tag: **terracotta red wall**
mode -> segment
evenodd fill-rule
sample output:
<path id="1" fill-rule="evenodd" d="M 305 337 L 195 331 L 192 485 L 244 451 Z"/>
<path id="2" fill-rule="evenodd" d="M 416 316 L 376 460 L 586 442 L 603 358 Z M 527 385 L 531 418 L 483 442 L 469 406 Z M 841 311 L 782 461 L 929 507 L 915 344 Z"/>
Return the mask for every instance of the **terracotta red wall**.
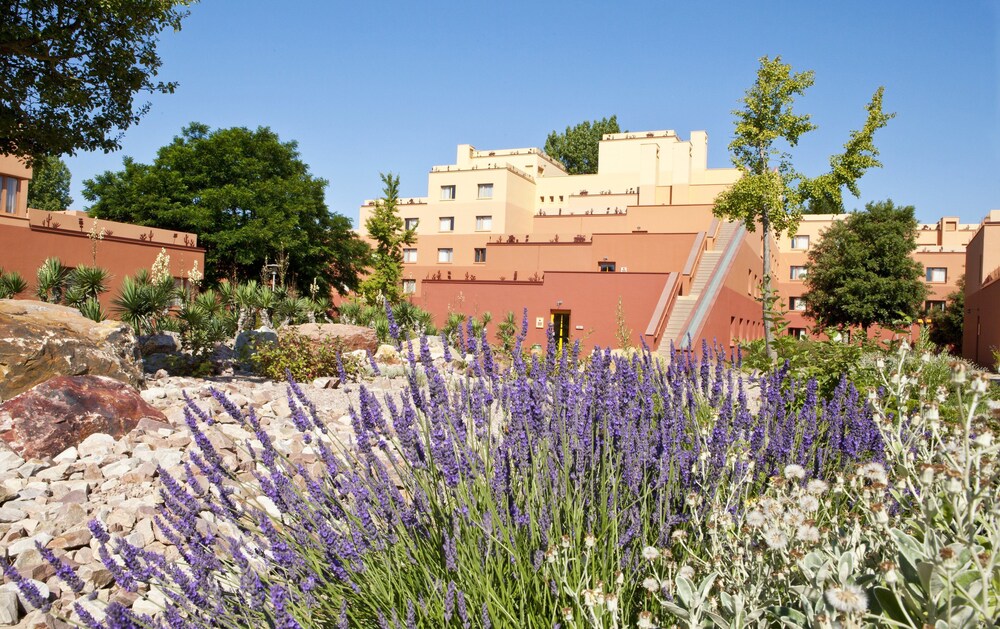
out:
<path id="1" fill-rule="evenodd" d="M 750 278 L 759 278 L 762 270 L 760 255 L 754 250 L 760 247 L 759 231 L 746 235 L 728 271 L 722 286 L 715 301 L 711 306 L 698 338 L 694 339 L 696 347 L 700 346 L 701 340 L 706 340 L 709 344 L 718 343 L 725 346 L 732 346 L 734 341 L 763 338 L 763 322 L 761 305 L 750 291 L 757 289 L 757 284 Z"/>
<path id="2" fill-rule="evenodd" d="M 65 266 L 93 265 L 92 242 L 84 232 L 78 234 L 65 231 L 45 231 L 29 227 L 26 220 L 21 224 L 9 222 L 0 223 L 0 269 L 19 272 L 29 284 L 29 292 L 18 296 L 23 298 L 34 297 L 37 270 L 47 257 L 58 257 Z M 111 237 L 98 242 L 96 264 L 111 273 L 109 285 L 110 290 L 102 295 L 101 300 L 107 309 L 125 275 L 134 275 L 137 270 L 142 268 L 149 269 L 163 247 L 170 257 L 171 274 L 175 277 L 185 277 L 197 259 L 200 271 L 204 273 L 204 251 L 200 249 L 172 246 L 161 243 L 144 243 Z"/>
<path id="3" fill-rule="evenodd" d="M 524 307 L 528 308 L 529 326 L 526 344 L 544 344 L 551 311 L 556 310 L 570 311 L 571 340 L 580 340 L 583 347 L 617 347 L 616 333 L 617 327 L 616 311 L 620 296 L 628 328 L 632 329 L 632 343 L 638 346 L 670 273 L 654 273 L 546 272 L 544 282 L 442 281 L 425 281 L 423 295 L 414 302 L 433 313 L 436 325 L 440 326 L 451 311 L 476 316 L 488 311 L 493 315 L 492 331 L 508 311 L 513 311 L 519 328 Z M 535 327 L 537 317 L 542 317 L 542 328 Z"/>

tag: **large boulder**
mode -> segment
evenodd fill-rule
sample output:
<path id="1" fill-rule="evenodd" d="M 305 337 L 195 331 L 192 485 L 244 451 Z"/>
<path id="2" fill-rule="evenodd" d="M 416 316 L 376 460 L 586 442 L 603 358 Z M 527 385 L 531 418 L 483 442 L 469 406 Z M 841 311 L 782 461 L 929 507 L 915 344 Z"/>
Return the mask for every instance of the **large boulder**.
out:
<path id="1" fill-rule="evenodd" d="M 341 351 L 346 352 L 358 350 L 365 350 L 373 353 L 377 350 L 379 343 L 375 331 L 370 328 L 344 324 L 318 323 L 308 323 L 299 325 L 288 326 L 282 330 L 296 333 L 316 342 L 321 342 L 332 340 L 340 344 Z"/>
<path id="2" fill-rule="evenodd" d="M 57 376 L 0 405 L 0 438 L 15 452 L 25 459 L 52 457 L 71 447 L 78 445 L 91 435 L 101 433 L 117 438 L 127 434 L 145 417 L 166 423 L 166 417 L 158 410 L 144 401 L 136 389 L 108 376 Z"/>
<path id="3" fill-rule="evenodd" d="M 84 317 L 74 308 L 30 300 L 0 300 L 0 402 L 58 375 L 101 375 L 113 378 L 137 387 L 142 385 L 142 372 L 135 339 L 130 327 L 124 323 L 113 321 L 95 322 Z"/>

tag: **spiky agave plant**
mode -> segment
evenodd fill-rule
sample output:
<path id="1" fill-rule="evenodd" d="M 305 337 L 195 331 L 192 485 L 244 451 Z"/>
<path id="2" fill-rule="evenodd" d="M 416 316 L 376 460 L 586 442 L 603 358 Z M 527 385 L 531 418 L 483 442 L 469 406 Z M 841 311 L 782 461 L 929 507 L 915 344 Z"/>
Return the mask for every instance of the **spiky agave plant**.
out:
<path id="1" fill-rule="evenodd" d="M 40 300 L 51 303 L 57 303 L 61 302 L 65 291 L 68 277 L 70 270 L 62 264 L 58 258 L 50 257 L 45 260 L 36 272 L 37 283 L 36 294 Z"/>
<path id="2" fill-rule="evenodd" d="M 17 271 L 5 272 L 0 268 L 0 299 L 10 299 L 23 292 L 28 289 L 28 284 Z"/>
<path id="3" fill-rule="evenodd" d="M 97 299 L 100 295 L 108 290 L 107 285 L 110 275 L 107 270 L 99 267 L 82 265 L 72 270 L 67 276 L 67 288 L 64 295 L 65 302 L 69 305 L 79 308 L 87 301 L 91 299 Z"/>
<path id="4" fill-rule="evenodd" d="M 107 314 L 96 297 L 89 297 L 82 303 L 77 306 L 80 312 L 83 316 L 96 322 L 100 322 L 107 319 Z"/>

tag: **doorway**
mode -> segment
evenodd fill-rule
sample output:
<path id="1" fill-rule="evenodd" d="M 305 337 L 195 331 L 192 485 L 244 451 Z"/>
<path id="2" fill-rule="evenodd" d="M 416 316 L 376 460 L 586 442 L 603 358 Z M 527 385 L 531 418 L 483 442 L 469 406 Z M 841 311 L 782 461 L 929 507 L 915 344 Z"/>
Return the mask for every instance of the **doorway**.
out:
<path id="1" fill-rule="evenodd" d="M 564 343 L 569 342 L 570 332 L 570 310 L 551 310 L 551 319 L 553 326 L 553 333 L 558 349 L 562 349 Z"/>

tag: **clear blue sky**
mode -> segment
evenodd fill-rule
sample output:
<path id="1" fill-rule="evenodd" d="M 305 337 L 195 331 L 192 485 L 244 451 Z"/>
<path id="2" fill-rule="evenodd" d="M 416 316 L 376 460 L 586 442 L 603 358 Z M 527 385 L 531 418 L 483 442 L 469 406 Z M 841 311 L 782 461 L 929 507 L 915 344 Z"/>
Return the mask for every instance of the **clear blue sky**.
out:
<path id="1" fill-rule="evenodd" d="M 270 126 L 284 140 L 295 140 L 313 174 L 328 180 L 327 203 L 331 209 L 357 220 L 359 204 L 380 194 L 379 171 L 399 172 L 403 196 L 425 195 L 429 167 L 453 162 L 456 144 L 469 143 L 482 149 L 542 146 L 549 131 L 614 113 L 627 130 L 675 129 L 684 139 L 692 129 L 709 132 L 709 166 L 726 167 L 733 124 L 730 112 L 754 79 L 759 56 L 780 55 L 797 70 L 814 69 L 817 83 L 797 104 L 798 111 L 811 113 L 819 129 L 805 137 L 795 153 L 799 169 L 812 176 L 823 171 L 829 157 L 864 120 L 864 106 L 878 85 L 886 86 L 885 108 L 898 116 L 875 137 L 885 166 L 861 179 L 861 200 L 848 199 L 848 209 L 884 198 L 916 206 L 918 219 L 932 222 L 942 215 L 959 215 L 964 222 L 978 222 L 1000 199 L 1000 1 L 974 0 L 949 3 L 926 0 L 809 2 L 519 2 L 367 2 L 207 0 L 193 6 L 181 33 L 164 32 L 159 49 L 164 62 L 159 78 L 181 83 L 175 94 L 151 98 L 152 111 L 124 136 L 123 149 L 115 154 L 82 154 L 66 159 L 73 175 L 74 207 L 83 208 L 82 181 L 104 171 L 119 169 L 125 154 L 146 163 L 191 120 L 217 127 Z"/>

